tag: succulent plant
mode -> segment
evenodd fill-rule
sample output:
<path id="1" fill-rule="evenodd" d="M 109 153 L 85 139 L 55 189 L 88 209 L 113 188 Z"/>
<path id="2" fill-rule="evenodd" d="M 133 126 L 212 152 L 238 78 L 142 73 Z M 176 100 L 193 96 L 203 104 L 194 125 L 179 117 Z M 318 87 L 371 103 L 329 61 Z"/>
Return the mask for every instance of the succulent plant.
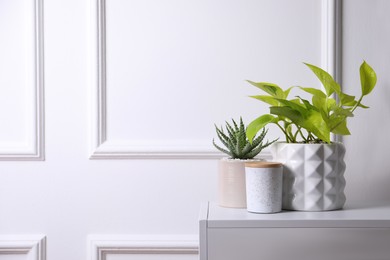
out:
<path id="1" fill-rule="evenodd" d="M 252 142 L 249 141 L 246 135 L 246 128 L 241 117 L 239 125 L 232 119 L 233 126 L 226 122 L 226 134 L 222 128 L 215 126 L 217 135 L 221 142 L 226 148 L 222 148 L 216 144 L 213 138 L 213 145 L 220 151 L 224 153 L 229 155 L 233 159 L 251 159 L 258 155 L 262 150 L 276 141 L 277 139 L 270 142 L 268 140 L 264 145 L 263 142 L 264 138 L 266 135 L 268 130 L 263 129 L 260 135 L 254 138 Z"/>

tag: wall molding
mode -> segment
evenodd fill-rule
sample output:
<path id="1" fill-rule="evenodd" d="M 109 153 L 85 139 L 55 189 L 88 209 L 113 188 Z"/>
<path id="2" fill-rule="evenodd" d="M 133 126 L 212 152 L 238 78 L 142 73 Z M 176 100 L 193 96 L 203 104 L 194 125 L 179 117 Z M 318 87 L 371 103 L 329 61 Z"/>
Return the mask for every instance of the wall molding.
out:
<path id="1" fill-rule="evenodd" d="M 161 145 L 132 144 L 124 140 L 124 143 L 112 143 L 107 140 L 107 116 L 106 93 L 106 0 L 91 0 L 92 20 L 92 30 L 93 34 L 91 43 L 92 47 L 91 59 L 93 68 L 91 82 L 93 92 L 91 101 L 92 109 L 92 120 L 91 125 L 92 139 L 91 141 L 92 145 L 90 153 L 90 159 L 217 159 L 226 156 L 212 147 L 190 143 L 179 145 L 169 145 L 159 144 Z M 265 152 L 263 157 L 270 158 L 271 156 L 269 152 Z"/>
<path id="2" fill-rule="evenodd" d="M 34 111 L 33 126 L 34 132 L 31 139 L 28 143 L 21 145 L 16 145 L 7 149 L 1 149 L 0 154 L 0 161 L 21 161 L 40 160 L 44 160 L 44 67 L 43 34 L 43 0 L 34 0 L 34 24 L 35 66 L 34 71 L 35 69 L 34 96 Z"/>
<path id="3" fill-rule="evenodd" d="M 0 235 L 0 255 L 14 255 L 16 254 L 21 255 L 25 255 L 26 260 L 46 260 L 46 237 L 42 235 Z"/>
<path id="4" fill-rule="evenodd" d="M 106 0 L 92 0 L 92 32 L 93 30 L 91 59 L 93 69 L 91 83 L 93 91 L 92 100 L 92 120 L 91 124 L 92 140 L 92 147 L 90 153 L 90 159 L 215 159 L 224 157 L 224 155 L 212 147 L 200 146 L 190 143 L 177 146 L 163 145 L 135 145 L 123 139 L 123 143 L 110 143 L 107 139 L 107 123 L 106 82 Z M 341 0 L 322 0 L 321 11 L 322 20 L 321 23 L 321 62 L 322 68 L 330 72 L 335 76 L 337 80 L 341 80 L 341 57 L 340 53 L 341 47 Z M 259 155 L 266 159 L 271 159 L 272 157 L 268 149 Z"/>
<path id="5" fill-rule="evenodd" d="M 146 235 L 138 236 L 114 235 L 90 235 L 88 238 L 88 260 L 106 260 L 108 255 L 116 254 L 129 255 L 139 255 L 152 254 L 165 255 L 169 254 L 190 255 L 198 256 L 199 250 L 198 241 L 195 236 L 173 236 L 169 235 L 163 236 L 162 235 L 156 236 L 144 236 Z"/>
<path id="6" fill-rule="evenodd" d="M 322 4 L 321 11 L 322 9 L 321 34 L 321 67 L 334 77 L 334 78 L 342 87 L 342 70 L 341 72 L 342 64 L 342 0 L 322 0 Z M 332 141 L 336 141 L 341 142 L 343 136 L 331 134 Z"/>

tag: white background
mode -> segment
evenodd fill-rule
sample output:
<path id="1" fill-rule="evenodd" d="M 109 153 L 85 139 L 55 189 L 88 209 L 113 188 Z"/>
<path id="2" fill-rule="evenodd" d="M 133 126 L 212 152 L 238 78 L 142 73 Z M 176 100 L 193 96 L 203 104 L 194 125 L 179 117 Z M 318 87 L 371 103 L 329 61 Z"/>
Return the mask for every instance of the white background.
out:
<path id="1" fill-rule="evenodd" d="M 131 151 L 136 154 L 146 149 L 159 150 L 162 154 L 173 149 L 191 152 L 197 147 L 210 151 L 215 125 L 242 115 L 247 123 L 268 110 L 266 106 L 246 96 L 260 93 L 244 80 L 275 82 L 285 88 L 293 85 L 320 86 L 303 62 L 321 65 L 321 1 L 304 0 L 244 1 L 178 1 L 142 1 L 106 0 L 106 90 L 107 142 L 115 143 L 114 149 L 137 147 Z M 162 240 L 172 236 L 197 235 L 199 203 L 216 199 L 217 158 L 176 158 L 108 159 L 90 160 L 96 136 L 96 65 L 97 49 L 95 0 L 45 0 L 44 5 L 44 103 L 45 161 L 17 161 L 10 159 L 0 162 L 0 235 L 46 234 L 47 238 L 47 260 L 87 259 L 87 236 L 93 234 L 128 235 L 135 239 L 142 237 L 146 244 L 151 240 Z M 390 118 L 389 91 L 390 45 L 390 2 L 386 1 L 343 1 L 342 79 L 344 91 L 358 95 L 360 91 L 358 68 L 363 59 L 373 66 L 379 77 L 377 88 L 363 101 L 370 109 L 356 111 L 356 117 L 349 121 L 352 136 L 344 138 L 347 149 L 346 161 L 347 201 L 390 200 L 389 142 Z M 34 0 L 0 0 L 0 153 L 4 157 L 22 144 L 36 141 L 33 109 L 36 96 L 34 90 Z M 145 255 L 124 254 L 108 256 L 108 259 L 145 259 Z M 153 254 L 153 259 L 171 259 L 172 254 Z M 269 138 L 279 137 L 278 129 L 270 128 Z M 196 255 L 183 254 L 180 259 L 196 259 Z"/>

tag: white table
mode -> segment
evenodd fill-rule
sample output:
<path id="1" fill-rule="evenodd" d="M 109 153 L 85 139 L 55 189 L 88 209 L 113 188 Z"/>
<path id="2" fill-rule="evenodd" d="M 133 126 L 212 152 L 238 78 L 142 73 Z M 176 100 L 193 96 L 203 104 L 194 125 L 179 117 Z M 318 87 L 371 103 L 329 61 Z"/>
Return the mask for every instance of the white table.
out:
<path id="1" fill-rule="evenodd" d="M 322 212 L 307 212 L 289 211 L 273 214 L 258 214 L 250 213 L 243 209 L 222 208 L 213 203 L 208 203 L 202 206 L 200 214 L 200 260 L 207 260 L 390 260 L 390 202 L 386 203 L 370 203 L 358 205 L 346 205 L 343 210 Z"/>

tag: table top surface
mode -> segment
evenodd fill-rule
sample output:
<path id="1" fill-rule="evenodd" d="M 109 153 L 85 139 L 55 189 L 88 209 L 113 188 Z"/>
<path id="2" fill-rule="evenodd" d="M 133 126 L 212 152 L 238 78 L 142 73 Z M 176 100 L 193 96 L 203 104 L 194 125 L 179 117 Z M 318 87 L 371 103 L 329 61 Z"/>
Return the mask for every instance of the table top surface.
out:
<path id="1" fill-rule="evenodd" d="M 249 213 L 246 209 L 224 208 L 219 206 L 215 203 L 210 202 L 204 205 L 202 210 L 204 214 L 201 214 L 200 219 L 206 221 L 208 228 L 242 228 L 257 227 L 261 228 L 270 227 L 311 227 L 338 228 L 342 227 L 359 228 L 390 228 L 390 202 L 362 203 L 348 204 L 341 210 L 317 212 L 289 211 L 283 211 L 278 213 L 268 214 L 263 214 Z"/>

